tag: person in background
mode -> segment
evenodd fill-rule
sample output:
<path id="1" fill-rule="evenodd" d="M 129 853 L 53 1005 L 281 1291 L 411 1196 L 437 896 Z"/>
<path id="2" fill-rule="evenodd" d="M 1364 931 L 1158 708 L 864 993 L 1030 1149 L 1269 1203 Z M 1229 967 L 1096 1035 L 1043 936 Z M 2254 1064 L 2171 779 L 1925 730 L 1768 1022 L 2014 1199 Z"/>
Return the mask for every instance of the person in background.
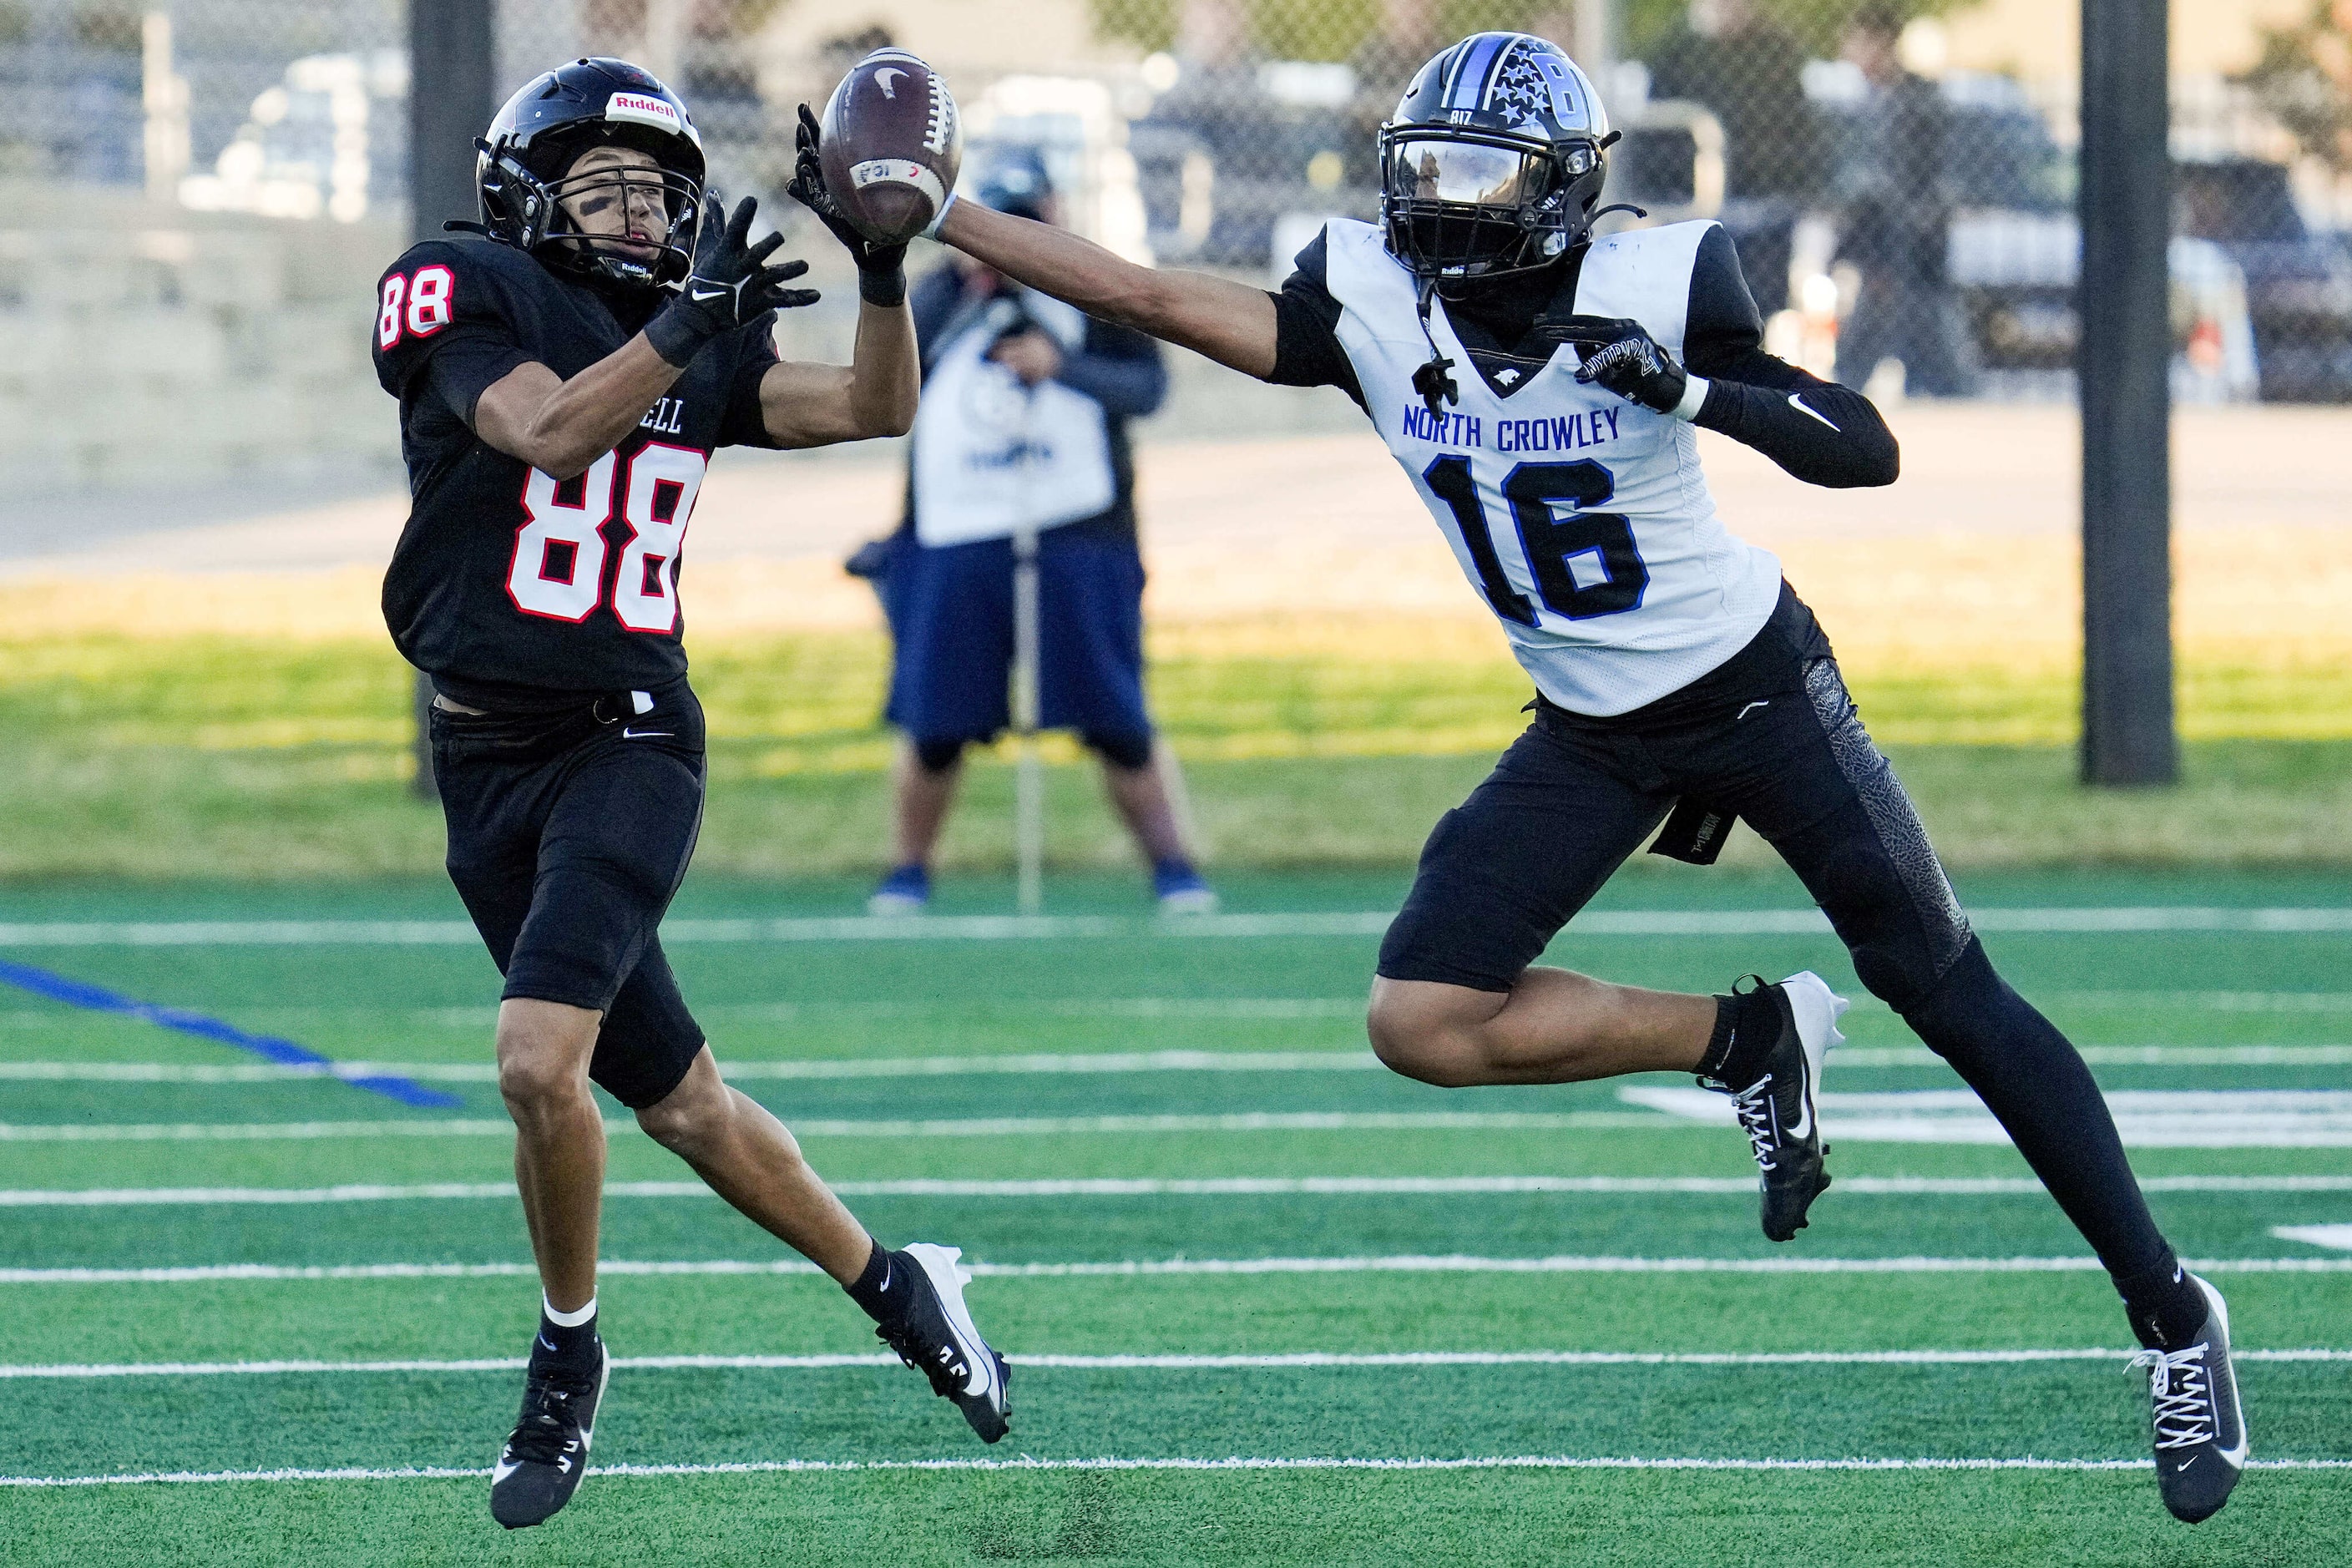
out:
<path id="1" fill-rule="evenodd" d="M 1893 358 L 1903 364 L 1906 394 L 1958 397 L 1971 391 L 1971 378 L 1964 363 L 1947 261 L 1951 203 L 1944 187 L 1948 118 L 1937 84 L 1905 68 L 1898 51 L 1905 20 L 1891 5 L 1873 3 L 1856 13 L 1844 36 L 1843 57 L 1860 69 L 1869 88 L 1847 155 L 1840 163 L 1835 193 L 1841 211 L 1841 256 L 1861 272 L 1861 291 L 1841 333 L 1835 374 L 1842 383 L 1858 386 L 1867 382 L 1883 361 Z"/>
<path id="2" fill-rule="evenodd" d="M 924 370 L 923 399 L 911 437 L 907 514 L 876 583 L 895 637 L 895 661 L 886 715 L 907 737 L 894 777 L 894 865 L 868 901 L 874 913 L 916 913 L 929 905 L 931 858 L 956 791 L 967 746 L 992 740 L 1009 726 L 1013 636 L 1013 534 L 1023 521 L 1038 527 L 1040 726 L 1073 730 L 1102 761 L 1109 797 L 1152 868 L 1154 893 L 1166 912 L 1204 912 L 1216 902 L 1196 865 L 1171 794 L 1177 763 L 1156 736 L 1143 697 L 1142 584 L 1128 421 L 1154 412 L 1164 399 L 1168 378 L 1157 342 L 1140 333 L 1097 321 L 960 255 L 916 286 L 911 300 Z M 1003 154 L 977 184 L 977 200 L 997 210 L 1053 224 L 1059 207 L 1041 157 L 1026 149 Z"/>
<path id="3" fill-rule="evenodd" d="M 1814 195 L 1825 158 L 1822 125 L 1802 88 L 1805 49 L 1787 29 L 1760 14 L 1754 0 L 1693 0 L 1684 19 L 1669 32 L 1649 58 L 1653 99 L 1699 102 L 1717 117 L 1725 134 L 1725 205 L 1719 217 L 1732 236 L 1759 310 L 1767 318 L 1786 306 L 1794 225 Z"/>

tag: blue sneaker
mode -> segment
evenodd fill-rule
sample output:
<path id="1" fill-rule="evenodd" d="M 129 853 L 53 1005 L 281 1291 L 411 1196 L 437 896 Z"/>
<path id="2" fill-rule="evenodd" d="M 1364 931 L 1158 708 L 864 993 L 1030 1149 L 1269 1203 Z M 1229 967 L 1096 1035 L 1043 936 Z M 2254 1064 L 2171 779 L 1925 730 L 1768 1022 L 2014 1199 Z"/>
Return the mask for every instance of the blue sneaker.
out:
<path id="1" fill-rule="evenodd" d="M 1217 910 L 1219 900 L 1198 870 L 1188 860 L 1171 859 L 1157 863 L 1153 869 L 1153 885 L 1160 913 L 1174 915 L 1209 914 Z"/>
<path id="2" fill-rule="evenodd" d="M 887 875 L 869 897 L 867 907 L 869 914 L 877 916 L 917 915 L 927 911 L 930 895 L 930 880 L 927 868 L 919 863 L 897 867 Z"/>

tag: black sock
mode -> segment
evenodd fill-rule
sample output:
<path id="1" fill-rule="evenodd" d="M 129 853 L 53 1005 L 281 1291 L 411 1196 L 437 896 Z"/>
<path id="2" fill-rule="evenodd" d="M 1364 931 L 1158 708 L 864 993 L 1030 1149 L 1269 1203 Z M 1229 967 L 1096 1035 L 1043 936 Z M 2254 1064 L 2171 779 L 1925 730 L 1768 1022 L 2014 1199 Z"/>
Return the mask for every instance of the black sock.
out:
<path id="1" fill-rule="evenodd" d="M 857 1280 L 843 1288 L 852 1300 L 877 1323 L 888 1323 L 902 1318 L 912 1297 L 912 1264 L 886 1250 L 876 1241 L 869 1260 Z"/>
<path id="2" fill-rule="evenodd" d="M 2130 1323 L 2144 1348 L 2175 1350 L 2191 1342 L 2204 1323 L 2210 1310 L 2208 1301 L 2167 1246 L 2160 1267 L 2127 1278 L 2118 1277 L 2114 1281 L 2124 1300 Z"/>
<path id="3" fill-rule="evenodd" d="M 596 1316 L 592 1316 L 583 1323 L 568 1327 L 553 1322 L 543 1309 L 533 1353 L 535 1358 L 544 1355 L 562 1363 L 571 1363 L 592 1359 L 600 1342 Z"/>
<path id="4" fill-rule="evenodd" d="M 1763 1076 L 1770 1052 L 1780 1037 L 1783 1019 L 1778 1004 L 1759 980 L 1758 987 L 1748 992 L 1717 995 L 1717 1018 L 1697 1075 L 1737 1089 L 1745 1089 Z"/>

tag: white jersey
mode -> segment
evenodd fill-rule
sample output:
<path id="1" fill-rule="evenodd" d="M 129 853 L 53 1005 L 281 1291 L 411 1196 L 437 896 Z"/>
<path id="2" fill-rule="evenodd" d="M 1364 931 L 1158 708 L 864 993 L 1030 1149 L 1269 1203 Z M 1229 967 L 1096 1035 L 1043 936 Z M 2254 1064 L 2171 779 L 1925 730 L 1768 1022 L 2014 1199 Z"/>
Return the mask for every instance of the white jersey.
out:
<path id="1" fill-rule="evenodd" d="M 1577 353 L 1567 347 L 1503 392 L 1477 374 L 1439 301 L 1428 322 L 1438 349 L 1454 362 L 1458 399 L 1431 414 L 1412 378 L 1432 355 L 1418 318 L 1415 279 L 1388 252 L 1375 226 L 1336 220 L 1326 229 L 1326 288 L 1341 309 L 1335 333 L 1355 373 L 1364 406 L 1448 541 L 1465 574 L 1501 619 L 1517 658 L 1546 698 L 1565 710 L 1593 716 L 1621 715 L 1676 691 L 1718 667 L 1756 636 L 1775 607 L 1780 563 L 1723 528 L 1700 467 L 1693 426 L 1575 381 Z M 1713 223 L 1694 222 L 1618 234 L 1592 242 L 1577 279 L 1577 313 L 1634 320 L 1681 360 L 1695 261 Z"/>

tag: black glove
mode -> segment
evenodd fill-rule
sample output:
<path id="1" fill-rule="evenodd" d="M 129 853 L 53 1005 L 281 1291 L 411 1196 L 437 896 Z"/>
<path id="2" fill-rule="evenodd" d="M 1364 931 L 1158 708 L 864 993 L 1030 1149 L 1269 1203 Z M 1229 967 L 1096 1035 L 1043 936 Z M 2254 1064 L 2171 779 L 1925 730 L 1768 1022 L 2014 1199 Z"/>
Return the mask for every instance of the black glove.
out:
<path id="1" fill-rule="evenodd" d="M 799 105 L 794 177 L 786 191 L 815 215 L 848 249 L 859 271 L 860 298 L 866 302 L 890 309 L 904 303 L 906 296 L 904 262 L 908 248 L 906 242 L 885 246 L 868 239 L 848 220 L 826 185 L 819 154 L 821 130 L 808 104 Z"/>
<path id="2" fill-rule="evenodd" d="M 809 265 L 801 259 L 768 266 L 765 259 L 782 243 L 782 234 L 772 234 L 753 245 L 747 237 L 758 204 L 747 196 L 722 227 L 723 200 L 716 191 L 706 192 L 706 214 L 698 240 L 694 268 L 677 294 L 647 324 L 644 331 L 656 352 L 667 363 L 683 369 L 705 343 L 724 333 L 745 326 L 777 310 L 809 306 L 819 300 L 818 291 L 782 287 L 806 272 Z"/>
<path id="3" fill-rule="evenodd" d="M 1672 414 L 1679 408 L 1688 389 L 1688 375 L 1637 321 L 1579 315 L 1566 318 L 1552 330 L 1559 340 L 1577 346 L 1582 359 L 1575 379 L 1581 384 L 1596 384 L 1626 400 L 1660 413 Z"/>

